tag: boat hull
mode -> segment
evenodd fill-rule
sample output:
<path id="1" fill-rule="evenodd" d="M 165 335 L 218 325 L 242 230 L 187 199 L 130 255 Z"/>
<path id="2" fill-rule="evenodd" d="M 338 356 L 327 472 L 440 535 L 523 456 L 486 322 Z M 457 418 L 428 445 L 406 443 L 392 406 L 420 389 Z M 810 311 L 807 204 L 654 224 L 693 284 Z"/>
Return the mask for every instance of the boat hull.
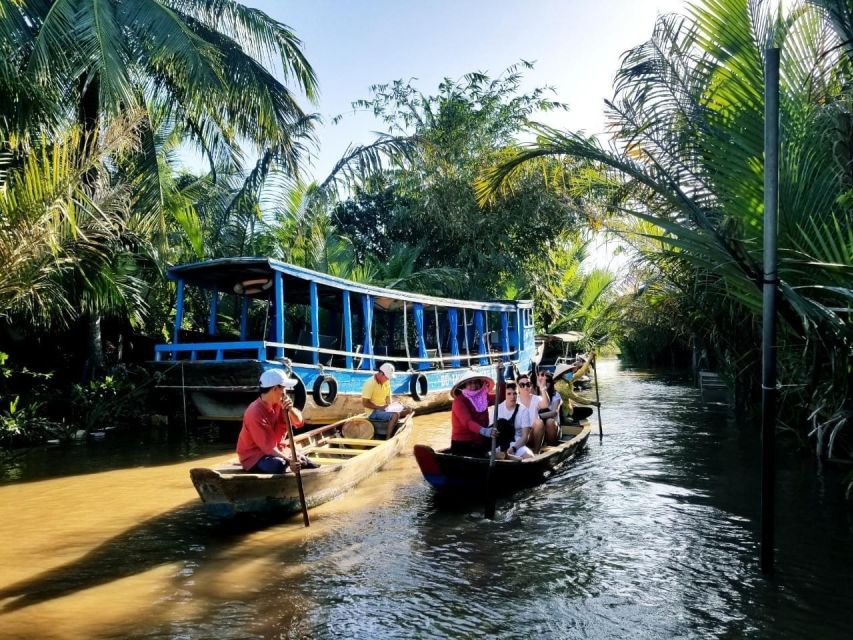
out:
<path id="1" fill-rule="evenodd" d="M 296 477 L 292 473 L 276 474 L 260 474 L 243 472 L 238 465 L 230 464 L 217 468 L 196 468 L 189 471 L 192 481 L 209 514 L 219 518 L 231 518 L 242 513 L 262 513 L 284 515 L 300 512 L 301 508 Z M 340 496 L 377 471 L 407 446 L 412 430 L 412 421 L 410 417 L 401 422 L 393 437 L 386 441 L 377 441 L 375 446 L 350 459 L 342 459 L 339 464 L 323 464 L 319 468 L 302 470 L 301 475 L 307 507 L 312 508 Z M 297 444 L 308 442 L 324 433 L 338 433 L 339 425 L 330 426 L 297 436 Z"/>
<path id="2" fill-rule="evenodd" d="M 477 498 L 483 496 L 489 469 L 489 460 L 485 458 L 475 458 L 450 454 L 448 449 L 437 451 L 427 445 L 416 445 L 414 449 L 415 458 L 426 481 L 440 494 L 457 498 Z M 527 461 L 497 460 L 491 474 L 491 481 L 494 492 L 508 494 L 514 491 L 542 483 L 560 467 L 584 448 L 589 437 L 590 429 L 588 425 L 571 429 L 571 436 L 556 446 L 551 447 L 535 458 Z"/>
<path id="3" fill-rule="evenodd" d="M 184 391 L 201 417 L 207 420 L 240 421 L 247 406 L 257 395 L 257 381 L 263 371 L 281 365 L 256 361 L 221 363 L 197 362 L 162 362 L 152 363 L 160 373 L 158 387 Z M 361 390 L 364 384 L 375 372 L 367 370 L 361 371 L 294 364 L 291 372 L 301 381 L 294 398 L 297 407 L 301 408 L 305 423 L 311 425 L 326 425 L 365 412 L 361 400 Z M 419 414 L 443 410 L 450 406 L 450 390 L 460 377 L 471 371 L 494 377 L 495 364 L 469 367 L 396 373 L 391 382 L 393 399 L 411 407 Z M 327 407 L 317 403 L 312 392 L 317 379 L 322 376 L 334 378 L 338 391 Z M 418 393 L 417 399 L 412 392 L 413 381 L 421 375 L 426 382 L 426 393 Z"/>

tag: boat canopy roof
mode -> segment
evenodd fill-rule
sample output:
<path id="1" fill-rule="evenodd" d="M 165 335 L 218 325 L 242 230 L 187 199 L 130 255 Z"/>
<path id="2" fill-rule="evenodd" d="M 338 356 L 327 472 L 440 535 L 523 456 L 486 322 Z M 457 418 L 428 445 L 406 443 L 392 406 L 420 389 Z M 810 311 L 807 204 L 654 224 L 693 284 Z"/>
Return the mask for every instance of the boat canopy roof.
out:
<path id="1" fill-rule="evenodd" d="M 537 339 L 552 340 L 568 343 L 578 342 L 584 339 L 585 335 L 581 332 L 575 332 L 571 332 L 552 334 L 543 334 L 535 336 Z"/>
<path id="2" fill-rule="evenodd" d="M 173 280 L 182 280 L 188 284 L 230 293 L 239 293 L 253 281 L 264 281 L 271 282 L 276 272 L 283 273 L 285 300 L 291 303 L 310 304 L 309 282 L 315 282 L 318 286 L 318 301 L 321 307 L 332 308 L 339 307 L 342 301 L 338 292 L 345 290 L 358 294 L 366 294 L 373 297 L 375 306 L 388 312 L 401 309 L 404 302 L 433 306 L 507 312 L 522 308 L 532 308 L 533 300 L 483 302 L 437 297 L 359 283 L 268 258 L 248 257 L 222 258 L 175 266 L 169 269 L 168 277 Z M 265 298 L 271 295 L 269 288 L 264 290 L 246 294 L 252 297 Z"/>

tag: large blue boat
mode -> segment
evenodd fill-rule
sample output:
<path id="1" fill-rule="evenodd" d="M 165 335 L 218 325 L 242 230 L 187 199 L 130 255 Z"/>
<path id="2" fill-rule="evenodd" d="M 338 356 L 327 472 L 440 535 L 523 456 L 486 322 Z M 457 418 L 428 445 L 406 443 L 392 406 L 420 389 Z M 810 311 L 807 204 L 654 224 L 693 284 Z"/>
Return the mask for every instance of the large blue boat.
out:
<path id="1" fill-rule="evenodd" d="M 358 283 L 267 258 L 242 257 L 217 259 L 172 267 L 167 276 L 176 282 L 176 312 L 171 343 L 155 345 L 155 366 L 160 387 L 180 391 L 206 419 L 239 420 L 246 406 L 257 393 L 257 382 L 262 370 L 283 367 L 299 380 L 294 397 L 308 424 L 326 424 L 363 412 L 360 395 L 363 384 L 385 361 L 393 363 L 397 371 L 391 382 L 394 398 L 422 412 L 445 408 L 450 402 L 449 391 L 460 376 L 472 370 L 491 375 L 497 362 L 512 363 L 527 372 L 535 352 L 532 301 L 470 301 L 427 296 Z M 186 309 L 207 314 L 207 327 L 185 328 Z"/>

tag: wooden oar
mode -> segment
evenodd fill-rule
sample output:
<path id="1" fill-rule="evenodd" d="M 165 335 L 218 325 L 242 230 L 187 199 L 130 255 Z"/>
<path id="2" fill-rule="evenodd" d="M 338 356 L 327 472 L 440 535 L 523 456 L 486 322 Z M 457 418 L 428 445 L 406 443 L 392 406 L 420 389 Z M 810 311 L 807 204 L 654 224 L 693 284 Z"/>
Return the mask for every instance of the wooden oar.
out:
<path id="1" fill-rule="evenodd" d="M 597 413 L 599 426 L 599 430 L 600 444 L 603 440 L 603 435 L 601 415 L 600 408 L 600 400 L 597 373 L 595 354 L 593 352 L 592 369 L 593 367 L 594 378 L 596 397 L 597 409 Z"/>
<path id="2" fill-rule="evenodd" d="M 495 390 L 495 399 L 493 425 L 494 430 L 491 437 L 491 447 L 489 465 L 487 472 L 485 492 L 485 503 L 484 516 L 489 519 L 494 519 L 495 513 L 495 497 L 492 485 L 492 479 L 493 471 L 496 461 L 496 433 L 498 417 L 499 397 L 500 388 L 503 378 L 502 364 L 498 364 L 497 371 L 497 384 Z"/>
<path id="3" fill-rule="evenodd" d="M 305 527 L 309 527 L 310 523 L 301 475 L 301 470 L 298 466 L 294 471 L 296 478 L 297 484 Z M 289 443 L 293 461 L 298 461 L 292 426 L 289 409 L 284 411 L 289 437 Z"/>

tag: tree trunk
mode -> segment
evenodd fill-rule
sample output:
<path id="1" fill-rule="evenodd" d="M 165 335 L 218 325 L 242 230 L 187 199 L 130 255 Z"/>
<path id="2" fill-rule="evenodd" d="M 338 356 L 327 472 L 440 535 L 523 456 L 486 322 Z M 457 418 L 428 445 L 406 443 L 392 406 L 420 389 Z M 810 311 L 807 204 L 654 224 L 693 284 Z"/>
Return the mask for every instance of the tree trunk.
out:
<path id="1" fill-rule="evenodd" d="M 81 146 L 91 143 L 91 139 L 96 133 L 98 124 L 99 108 L 99 79 L 97 75 L 89 77 L 82 75 L 79 80 L 80 94 L 80 100 L 78 106 L 78 121 L 82 129 Z M 103 373 L 105 369 L 100 314 L 87 314 L 86 320 L 87 332 L 87 358 L 86 377 L 91 380 Z M 90 192 L 94 190 L 97 177 L 97 170 L 93 167 L 83 177 L 83 184 Z"/>
<path id="2" fill-rule="evenodd" d="M 97 75 L 90 77 L 83 75 L 79 78 L 80 98 L 78 106 L 78 122 L 82 129 L 81 148 L 88 142 L 95 133 L 98 125 L 99 107 L 99 79 Z M 83 178 L 84 185 L 93 188 L 98 172 L 93 168 Z"/>
<path id="3" fill-rule="evenodd" d="M 86 318 L 87 336 L 87 358 L 86 379 L 95 379 L 105 371 L 105 363 L 101 327 L 101 319 L 99 315 L 88 314 Z"/>

